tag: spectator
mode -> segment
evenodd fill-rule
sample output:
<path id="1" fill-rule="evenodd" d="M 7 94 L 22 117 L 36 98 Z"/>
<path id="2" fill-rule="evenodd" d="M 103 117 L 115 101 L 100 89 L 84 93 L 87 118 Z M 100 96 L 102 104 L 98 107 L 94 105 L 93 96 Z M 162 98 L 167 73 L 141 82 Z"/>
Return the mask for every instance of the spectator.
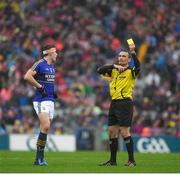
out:
<path id="1" fill-rule="evenodd" d="M 137 51 L 143 65 L 141 74 L 137 83 L 135 92 L 136 120 L 133 129 L 134 133 L 141 135 L 148 127 L 150 135 L 161 135 L 162 133 L 175 136 L 179 136 L 179 104 L 180 94 L 179 90 L 180 78 L 179 72 L 180 62 L 180 50 L 179 42 L 180 40 L 178 16 L 178 0 L 174 0 L 154 1 L 137 0 L 133 1 L 113 0 L 109 1 L 105 0 L 100 1 L 96 0 L 73 1 L 69 0 L 55 0 L 49 1 L 43 0 L 37 1 L 33 0 L 29 1 L 23 0 L 19 1 L 1 0 L 0 3 L 0 43 L 0 107 L 2 111 L 0 118 L 1 124 L 0 129 L 11 134 L 12 130 L 18 133 L 24 132 L 25 133 L 37 132 L 36 117 L 33 117 L 34 113 L 31 107 L 32 98 L 34 94 L 32 89 L 26 85 L 23 79 L 23 75 L 30 65 L 37 60 L 40 55 L 38 51 L 43 43 L 56 45 L 57 49 L 62 49 L 61 60 L 57 64 L 57 74 L 56 85 L 60 98 L 56 103 L 57 107 L 56 118 L 62 123 L 62 127 L 58 131 L 57 126 L 54 122 L 51 129 L 52 133 L 71 133 L 78 128 L 84 125 L 88 128 L 100 126 L 101 127 L 106 126 L 109 103 L 109 97 L 107 94 L 108 87 L 106 81 L 102 79 L 96 74 L 96 70 L 99 65 L 111 63 L 121 47 L 125 46 L 124 41 L 128 38 L 132 36 L 139 50 Z M 16 129 L 19 122 L 22 127 L 21 131 Z M 29 115 L 31 115 L 31 121 L 29 121 Z M 27 126 L 27 119 L 30 126 Z"/>

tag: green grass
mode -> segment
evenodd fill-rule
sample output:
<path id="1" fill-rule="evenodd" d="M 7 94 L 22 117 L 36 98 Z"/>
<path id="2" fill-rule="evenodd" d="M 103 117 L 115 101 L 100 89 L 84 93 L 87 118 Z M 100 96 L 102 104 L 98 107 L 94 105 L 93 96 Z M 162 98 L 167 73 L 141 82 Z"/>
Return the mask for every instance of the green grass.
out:
<path id="1" fill-rule="evenodd" d="M 104 161 L 108 159 L 109 153 L 105 152 L 86 151 L 70 153 L 60 152 L 46 152 L 46 159 L 48 163 L 48 166 L 32 166 L 34 160 L 35 152 L 18 152 L 4 151 L 0 151 L 0 172 L 9 173 L 7 172 L 20 173 L 27 173 L 25 172 L 32 173 L 68 173 L 122 173 L 120 172 L 127 173 L 169 173 L 180 173 L 180 153 L 160 154 L 143 154 L 137 153 L 135 154 L 137 165 L 136 167 L 127 167 L 123 166 L 123 165 L 127 158 L 127 153 L 118 153 L 118 166 L 98 166 L 97 164 Z"/>

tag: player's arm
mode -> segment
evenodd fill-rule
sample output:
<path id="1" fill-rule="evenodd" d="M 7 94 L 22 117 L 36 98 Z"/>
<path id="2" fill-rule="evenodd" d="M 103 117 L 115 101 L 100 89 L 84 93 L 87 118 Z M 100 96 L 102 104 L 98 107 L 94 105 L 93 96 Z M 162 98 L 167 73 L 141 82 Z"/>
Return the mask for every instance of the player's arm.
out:
<path id="1" fill-rule="evenodd" d="M 44 86 L 37 82 L 35 78 L 33 77 L 35 76 L 37 72 L 32 69 L 29 69 L 24 76 L 24 79 L 30 84 L 38 89 L 38 90 L 42 95 L 42 97 L 46 97 L 47 95 L 46 91 L 45 90 Z"/>
<path id="2" fill-rule="evenodd" d="M 37 88 L 42 88 L 42 85 L 37 82 L 34 77 L 35 76 L 37 72 L 31 69 L 29 69 L 24 76 L 24 78 L 28 83 Z"/>

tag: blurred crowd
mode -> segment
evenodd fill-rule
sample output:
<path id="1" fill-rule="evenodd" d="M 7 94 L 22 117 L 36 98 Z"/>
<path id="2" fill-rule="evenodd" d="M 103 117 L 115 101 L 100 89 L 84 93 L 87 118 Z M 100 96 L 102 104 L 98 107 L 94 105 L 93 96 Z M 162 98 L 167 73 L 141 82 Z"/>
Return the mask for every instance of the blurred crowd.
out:
<path id="1" fill-rule="evenodd" d="M 107 127 L 107 118 L 110 101 L 108 86 L 108 82 L 98 75 L 96 71 L 99 66 L 115 62 L 117 54 L 122 47 L 127 47 L 125 40 L 132 37 L 136 43 L 137 53 L 142 64 L 141 73 L 136 82 L 134 93 L 134 102 L 135 106 L 132 130 L 134 134 L 145 136 L 154 136 L 163 135 L 180 136 L 180 23 L 178 17 L 180 8 L 180 4 L 178 0 L 117 0 L 26 0 L 0 0 L 0 96 L 0 134 L 11 133 L 37 133 L 39 124 L 37 117 L 32 107 L 32 101 L 34 93 L 34 89 L 23 80 L 23 75 L 41 56 L 40 50 L 42 45 L 47 44 L 54 44 L 58 50 L 59 54 L 56 66 L 56 90 L 59 96 L 55 106 L 56 110 L 55 115 L 50 132 L 55 134 L 74 133 L 78 128 L 83 127 L 94 129 L 101 128 L 106 131 Z"/>

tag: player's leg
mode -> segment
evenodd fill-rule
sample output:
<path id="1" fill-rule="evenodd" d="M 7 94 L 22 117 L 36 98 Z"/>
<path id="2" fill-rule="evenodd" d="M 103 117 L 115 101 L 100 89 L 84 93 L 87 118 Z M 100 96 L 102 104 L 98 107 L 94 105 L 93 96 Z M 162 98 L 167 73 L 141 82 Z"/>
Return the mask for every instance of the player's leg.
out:
<path id="1" fill-rule="evenodd" d="M 44 149 L 46 144 L 47 138 L 47 134 L 50 127 L 50 123 L 49 114 L 47 113 L 41 112 L 39 115 L 40 127 L 40 131 L 37 141 L 37 148 L 36 159 L 38 159 L 43 160 L 44 158 Z"/>
<path id="2" fill-rule="evenodd" d="M 38 114 L 40 125 L 40 132 L 37 140 L 37 144 L 36 159 L 34 163 L 36 165 L 47 165 L 46 161 L 44 159 L 44 149 L 46 144 L 47 138 L 47 134 L 50 127 L 50 121 L 53 117 L 52 113 L 51 112 L 52 108 L 54 111 L 54 103 L 52 103 L 49 101 L 45 101 L 43 102 L 33 102 L 34 108 L 37 114 Z"/>
<path id="3" fill-rule="evenodd" d="M 110 160 L 107 161 L 99 165 L 104 166 L 108 166 L 117 165 L 116 160 L 117 153 L 118 147 L 118 139 L 119 127 L 115 125 L 113 126 L 109 126 L 108 133 L 109 131 L 109 139 L 110 155 Z"/>
<path id="4" fill-rule="evenodd" d="M 128 153 L 128 157 L 129 157 L 127 164 L 124 165 L 129 166 L 134 166 L 136 165 L 135 161 L 134 156 L 133 140 L 130 133 L 130 127 L 120 127 L 120 132 L 123 138 L 124 138 L 124 142 L 125 142 Z"/>

